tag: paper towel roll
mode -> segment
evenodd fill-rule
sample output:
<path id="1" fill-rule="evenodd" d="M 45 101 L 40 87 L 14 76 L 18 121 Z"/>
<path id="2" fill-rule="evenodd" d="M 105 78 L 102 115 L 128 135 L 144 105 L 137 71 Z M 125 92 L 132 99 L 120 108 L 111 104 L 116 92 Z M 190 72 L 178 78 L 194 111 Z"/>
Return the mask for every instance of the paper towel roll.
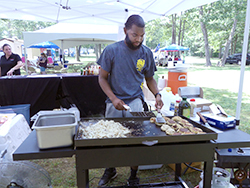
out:
<path id="1" fill-rule="evenodd" d="M 163 78 L 158 78 L 158 89 L 161 90 L 166 87 L 167 80 Z"/>

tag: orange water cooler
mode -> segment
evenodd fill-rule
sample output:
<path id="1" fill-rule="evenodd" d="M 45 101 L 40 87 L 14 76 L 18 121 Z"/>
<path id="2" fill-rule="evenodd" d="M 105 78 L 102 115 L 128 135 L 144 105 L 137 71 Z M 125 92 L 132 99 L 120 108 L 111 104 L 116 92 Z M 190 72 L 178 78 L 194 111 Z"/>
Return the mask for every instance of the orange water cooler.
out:
<path id="1" fill-rule="evenodd" d="M 172 88 L 171 89 L 171 90 L 173 94 L 177 94 L 178 92 L 178 88 L 181 87 L 186 87 L 187 85 L 187 72 L 185 71 L 171 71 L 171 69 L 168 73 L 168 81 L 167 86 Z"/>

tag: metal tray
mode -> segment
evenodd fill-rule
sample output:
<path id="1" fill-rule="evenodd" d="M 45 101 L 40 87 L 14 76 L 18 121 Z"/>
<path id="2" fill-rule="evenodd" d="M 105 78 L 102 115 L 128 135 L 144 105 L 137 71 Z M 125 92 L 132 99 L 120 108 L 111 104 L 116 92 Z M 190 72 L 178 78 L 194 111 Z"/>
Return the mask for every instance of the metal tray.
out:
<path id="1" fill-rule="evenodd" d="M 150 123 L 149 118 L 136 117 L 132 118 L 106 118 L 106 120 L 113 120 L 121 123 L 125 127 L 131 129 L 131 133 L 125 138 L 111 138 L 91 139 L 87 139 L 82 138 L 79 134 L 79 126 L 77 133 L 75 137 L 75 147 L 102 146 L 106 146 L 129 145 L 139 145 L 143 144 L 146 145 L 151 146 L 155 144 L 166 143 L 194 142 L 199 142 L 203 141 L 203 142 L 217 139 L 217 133 L 202 125 L 187 118 L 182 115 L 182 118 L 187 120 L 191 123 L 196 127 L 201 128 L 207 134 L 202 134 L 180 135 L 166 135 L 166 132 L 161 131 L 160 127 L 154 124 L 155 123 Z M 81 121 L 87 123 L 89 120 L 96 121 L 100 120 L 100 118 L 85 118 Z"/>

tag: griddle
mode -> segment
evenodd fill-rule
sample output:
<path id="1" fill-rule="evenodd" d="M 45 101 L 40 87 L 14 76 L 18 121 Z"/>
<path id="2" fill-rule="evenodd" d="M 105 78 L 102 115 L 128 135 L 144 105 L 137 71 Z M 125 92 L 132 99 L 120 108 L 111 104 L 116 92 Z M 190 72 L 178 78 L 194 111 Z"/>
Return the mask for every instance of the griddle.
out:
<path id="1" fill-rule="evenodd" d="M 82 118 L 81 123 L 88 127 L 89 120 L 91 123 L 97 122 L 102 119 L 107 120 L 113 120 L 120 123 L 125 127 L 129 128 L 132 132 L 128 134 L 126 138 L 103 138 L 97 139 L 82 138 L 79 131 L 79 126 L 77 133 L 75 137 L 75 146 L 78 147 L 101 146 L 110 146 L 133 145 L 144 145 L 151 146 L 155 144 L 171 143 L 190 142 L 204 142 L 217 139 L 218 134 L 206 127 L 183 116 L 180 117 L 187 120 L 196 127 L 201 128 L 207 134 L 201 134 L 179 135 L 166 135 L 166 132 L 161 131 L 160 127 L 149 121 L 150 117 L 144 117 L 122 118 Z M 168 117 L 171 118 L 173 117 Z"/>
<path id="2" fill-rule="evenodd" d="M 138 117 L 155 117 L 155 114 L 151 111 L 145 111 L 143 112 L 130 112 L 133 116 Z"/>

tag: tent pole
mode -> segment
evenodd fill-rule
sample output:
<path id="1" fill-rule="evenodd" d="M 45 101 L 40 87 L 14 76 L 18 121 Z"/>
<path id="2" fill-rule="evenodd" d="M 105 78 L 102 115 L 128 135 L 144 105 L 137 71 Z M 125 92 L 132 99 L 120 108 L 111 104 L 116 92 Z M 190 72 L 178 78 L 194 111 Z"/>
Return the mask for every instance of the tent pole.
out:
<path id="1" fill-rule="evenodd" d="M 101 50 L 101 44 L 99 44 L 99 58 L 101 54 L 102 53 Z M 97 60 L 98 62 L 98 59 Z"/>
<path id="2" fill-rule="evenodd" d="M 27 59 L 27 55 L 26 48 L 25 46 L 24 50 L 25 64 L 26 75 L 28 75 L 28 70 Z"/>
<path id="3" fill-rule="evenodd" d="M 242 98 L 243 82 L 244 78 L 245 66 L 247 51 L 248 42 L 249 32 L 249 28 L 250 6 L 250 0 L 248 0 L 247 3 L 246 17 L 245 24 L 244 35 L 243 46 L 241 62 L 241 66 L 240 81 L 238 93 L 237 107 L 236 110 L 236 125 L 239 125 L 240 123 L 240 116 L 241 104 Z"/>
<path id="4" fill-rule="evenodd" d="M 98 44 L 95 44 L 95 48 L 96 60 L 100 59 L 99 58 L 98 49 Z"/>
<path id="5" fill-rule="evenodd" d="M 64 68 L 64 59 L 65 61 L 64 53 L 63 44 L 63 40 L 61 40 L 61 48 L 62 58 L 62 62 L 61 62 Z"/>

